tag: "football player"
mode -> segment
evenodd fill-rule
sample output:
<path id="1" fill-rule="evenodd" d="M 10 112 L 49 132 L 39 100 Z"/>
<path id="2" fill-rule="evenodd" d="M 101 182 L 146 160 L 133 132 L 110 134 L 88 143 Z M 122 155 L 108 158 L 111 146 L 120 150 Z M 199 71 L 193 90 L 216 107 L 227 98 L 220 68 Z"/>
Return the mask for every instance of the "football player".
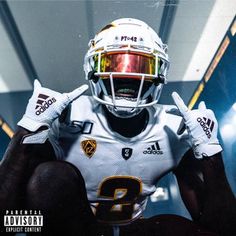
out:
<path id="1" fill-rule="evenodd" d="M 68 235 L 213 235 L 233 235 L 235 218 L 235 199 L 226 178 L 221 155 L 222 148 L 217 138 L 218 124 L 213 112 L 207 108 L 204 102 L 200 103 L 198 109 L 189 110 L 177 93 L 172 94 L 174 106 L 165 106 L 157 103 L 163 86 L 166 82 L 169 63 L 166 46 L 150 26 L 140 20 L 124 18 L 113 21 L 102 29 L 89 43 L 89 48 L 84 61 L 85 74 L 93 96 L 81 96 L 88 86 L 84 85 L 70 93 L 62 94 L 42 86 L 39 81 L 35 80 L 33 94 L 29 101 L 24 115 L 18 123 L 19 128 L 10 143 L 0 167 L 0 209 L 40 209 L 44 216 L 43 234 L 48 235 L 64 234 Z M 194 221 L 173 215 L 154 216 L 148 219 L 142 217 L 149 196 L 155 192 L 157 183 L 160 178 L 171 171 L 176 175 L 182 198 Z"/>

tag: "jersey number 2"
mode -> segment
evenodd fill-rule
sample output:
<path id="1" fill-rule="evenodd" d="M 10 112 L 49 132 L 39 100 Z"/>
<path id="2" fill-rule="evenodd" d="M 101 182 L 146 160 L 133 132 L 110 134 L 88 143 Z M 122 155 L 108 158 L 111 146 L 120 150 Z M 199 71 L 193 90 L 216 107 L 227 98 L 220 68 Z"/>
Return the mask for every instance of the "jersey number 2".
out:
<path id="1" fill-rule="evenodd" d="M 97 218 L 101 221 L 113 223 L 111 222 L 118 222 L 122 223 L 131 219 L 135 202 L 139 195 L 142 189 L 141 186 L 141 181 L 137 178 L 130 176 L 113 176 L 115 177 L 110 177 L 104 180 L 100 186 L 98 196 L 104 199 L 97 205 L 96 214 Z"/>

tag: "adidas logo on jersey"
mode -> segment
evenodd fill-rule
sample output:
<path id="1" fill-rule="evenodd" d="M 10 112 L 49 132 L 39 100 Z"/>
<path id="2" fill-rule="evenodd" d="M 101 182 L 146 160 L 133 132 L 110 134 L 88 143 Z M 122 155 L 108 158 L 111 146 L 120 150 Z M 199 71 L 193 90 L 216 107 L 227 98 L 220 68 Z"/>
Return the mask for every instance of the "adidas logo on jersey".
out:
<path id="1" fill-rule="evenodd" d="M 205 133 L 210 140 L 211 136 L 211 133 L 214 127 L 214 121 L 211 120 L 206 118 L 206 117 L 201 118 L 199 117 L 198 116 L 197 120 L 202 127 Z"/>
<path id="2" fill-rule="evenodd" d="M 161 150 L 159 145 L 158 142 L 154 142 L 156 143 L 152 145 L 145 150 L 144 149 L 143 154 L 147 154 L 162 155 L 163 153 L 163 151 Z"/>
<path id="3" fill-rule="evenodd" d="M 36 110 L 35 114 L 38 115 L 42 114 L 46 109 L 48 109 L 49 106 L 56 102 L 56 99 L 54 97 L 50 99 L 49 98 L 48 100 L 49 96 L 43 94 L 39 94 L 38 99 L 36 103 L 37 104 L 35 108 Z"/>

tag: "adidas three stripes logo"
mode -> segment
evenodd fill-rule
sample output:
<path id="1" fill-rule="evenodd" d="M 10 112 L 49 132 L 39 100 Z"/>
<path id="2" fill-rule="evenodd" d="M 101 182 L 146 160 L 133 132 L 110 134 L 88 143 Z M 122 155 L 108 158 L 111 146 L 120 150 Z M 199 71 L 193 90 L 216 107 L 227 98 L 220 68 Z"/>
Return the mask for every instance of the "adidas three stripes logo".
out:
<path id="1" fill-rule="evenodd" d="M 145 150 L 144 149 L 143 154 L 154 154 L 159 155 L 163 154 L 163 151 L 161 150 L 158 142 L 154 142 L 156 143 L 152 145 Z"/>
<path id="2" fill-rule="evenodd" d="M 43 94 L 39 94 L 38 97 L 38 99 L 36 103 L 37 104 L 35 108 L 36 109 L 38 109 L 38 107 L 41 107 L 43 103 L 43 101 L 44 103 L 46 99 L 50 97 L 48 96 Z"/>
<path id="3" fill-rule="evenodd" d="M 47 99 L 50 97 L 44 94 L 39 94 L 38 97 L 38 101 L 37 99 L 35 110 L 36 110 L 35 114 L 38 115 L 42 114 L 46 109 L 48 109 L 49 106 L 56 102 L 56 99 L 54 97 L 50 99 Z"/>
<path id="4" fill-rule="evenodd" d="M 203 129 L 205 133 L 210 140 L 211 136 L 211 132 L 212 132 L 214 128 L 215 122 L 205 117 L 202 118 L 198 117 L 197 120 Z"/>

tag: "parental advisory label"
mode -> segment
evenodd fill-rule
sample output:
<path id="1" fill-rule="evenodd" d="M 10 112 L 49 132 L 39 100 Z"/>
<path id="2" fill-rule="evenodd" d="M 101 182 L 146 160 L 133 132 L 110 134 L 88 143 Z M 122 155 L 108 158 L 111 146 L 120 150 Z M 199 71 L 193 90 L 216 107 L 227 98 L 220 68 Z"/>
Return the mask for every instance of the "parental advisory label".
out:
<path id="1" fill-rule="evenodd" d="M 37 232 L 41 232 L 43 225 L 43 215 L 42 215 L 40 210 L 6 210 L 4 217 L 4 220 L 5 232 L 14 233 L 28 233 L 32 232 L 36 233 Z"/>

